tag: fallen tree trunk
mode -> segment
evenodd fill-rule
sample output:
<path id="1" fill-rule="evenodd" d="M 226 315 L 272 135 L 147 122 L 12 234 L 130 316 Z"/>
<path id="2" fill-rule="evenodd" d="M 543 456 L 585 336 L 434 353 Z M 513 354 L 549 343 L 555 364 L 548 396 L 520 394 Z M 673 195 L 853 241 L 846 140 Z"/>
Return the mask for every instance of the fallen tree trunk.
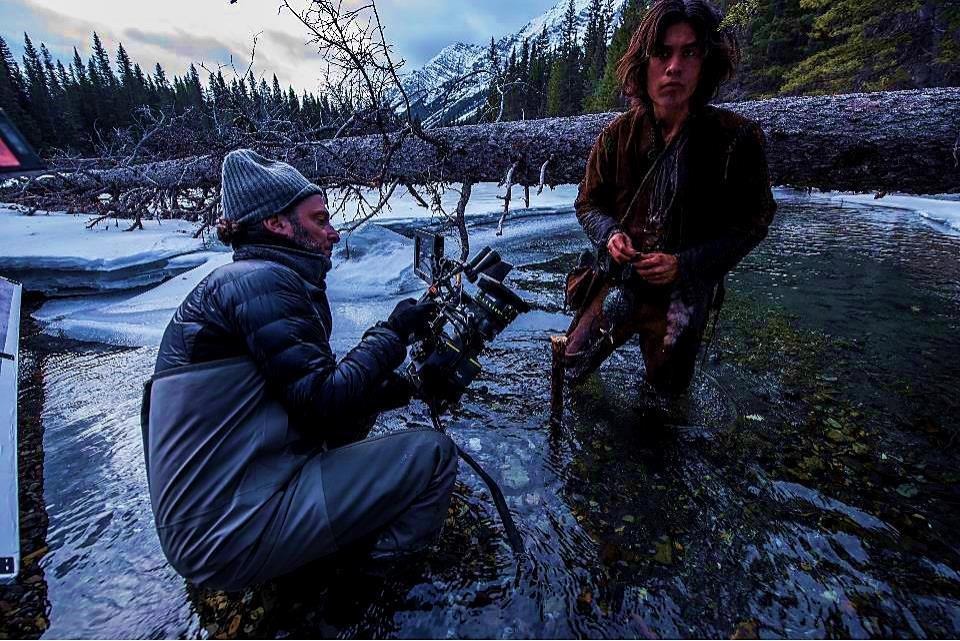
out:
<path id="1" fill-rule="evenodd" d="M 771 173 L 774 184 L 834 190 L 924 193 L 959 192 L 960 184 L 960 87 L 815 97 L 792 97 L 721 105 L 761 123 L 767 137 Z M 572 117 L 443 128 L 429 131 L 440 146 L 408 134 L 383 171 L 383 138 L 376 136 L 346 138 L 301 146 L 287 151 L 287 160 L 316 181 L 330 183 L 378 184 L 396 180 L 410 185 L 431 182 L 501 182 L 512 167 L 512 183 L 520 185 L 537 185 L 546 162 L 545 181 L 551 185 L 580 182 L 589 150 L 602 128 L 617 115 L 607 113 Z M 21 190 L 50 193 L 58 190 L 115 193 L 134 188 L 179 189 L 214 186 L 220 182 L 220 157 L 201 157 L 48 177 Z M 10 188 L 0 192 L 0 199 L 17 197 Z"/>
<path id="2" fill-rule="evenodd" d="M 774 184 L 835 190 L 864 191 L 883 190 L 916 193 L 960 192 L 960 88 L 830 96 L 783 98 L 721 105 L 760 123 L 767 134 L 770 169 Z M 516 163 L 511 179 L 514 184 L 535 185 L 540 181 L 540 167 L 547 162 L 546 184 L 578 183 L 582 179 L 590 146 L 616 114 L 598 114 L 575 117 L 457 127 L 435 132 L 449 145 L 446 156 L 439 156 L 431 145 L 410 139 L 397 155 L 390 177 L 412 182 L 441 178 L 450 181 L 501 182 Z M 352 160 L 350 167 L 354 172 L 377 162 L 377 141 L 370 138 L 339 140 L 339 154 Z M 327 163 L 320 174 L 336 174 L 339 167 Z"/>

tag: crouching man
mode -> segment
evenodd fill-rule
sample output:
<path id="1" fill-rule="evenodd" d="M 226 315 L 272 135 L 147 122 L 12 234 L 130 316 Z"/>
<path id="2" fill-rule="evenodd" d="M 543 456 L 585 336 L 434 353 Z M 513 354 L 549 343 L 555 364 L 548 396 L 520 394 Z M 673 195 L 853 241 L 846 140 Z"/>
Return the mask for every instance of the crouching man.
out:
<path id="1" fill-rule="evenodd" d="M 162 549 L 172 566 L 188 580 L 204 587 L 233 590 L 276 577 L 358 542 L 371 546 L 371 556 L 388 559 L 423 547 L 434 539 L 444 519 L 457 470 L 457 452 L 450 438 L 431 430 L 406 431 L 364 440 L 377 413 L 409 403 L 409 386 L 394 371 L 404 360 L 409 339 L 422 333 L 435 311 L 433 305 L 402 301 L 387 320 L 369 329 L 355 348 L 337 363 L 329 343 L 333 323 L 324 287 L 333 245 L 338 242 L 321 189 L 285 163 L 268 160 L 249 150 L 238 150 L 225 157 L 222 172 L 223 217 L 217 231 L 234 249 L 233 262 L 214 270 L 185 298 L 165 331 L 143 409 L 143 438 L 151 500 Z"/>

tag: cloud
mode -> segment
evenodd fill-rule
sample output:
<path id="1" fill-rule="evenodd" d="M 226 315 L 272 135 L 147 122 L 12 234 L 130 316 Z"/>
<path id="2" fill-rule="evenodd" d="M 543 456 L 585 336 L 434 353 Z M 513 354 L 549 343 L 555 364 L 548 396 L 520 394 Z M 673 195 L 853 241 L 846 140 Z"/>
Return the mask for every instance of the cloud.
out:
<path id="1" fill-rule="evenodd" d="M 234 47 L 212 36 L 204 36 L 188 33 L 182 30 L 176 30 L 172 33 L 150 32 L 135 28 L 126 28 L 123 33 L 126 40 L 158 47 L 175 52 L 178 57 L 189 58 L 198 62 L 207 61 L 216 61 L 227 62 L 234 53 Z M 127 49 L 136 49 L 129 45 Z"/>
<path id="2" fill-rule="evenodd" d="M 90 54 L 91 34 L 96 31 L 114 59 L 117 45 L 122 41 L 132 59 L 148 70 L 158 61 L 172 75 L 182 75 L 191 63 L 205 63 L 210 69 L 233 62 L 239 73 L 246 72 L 254 34 L 260 32 L 253 69 L 255 75 L 269 77 L 275 72 L 282 85 L 292 84 L 298 89 L 315 90 L 326 65 L 314 46 L 307 44 L 309 33 L 293 16 L 276 10 L 276 3 L 251 0 L 230 4 L 223 0 L 164 0 L 160 2 L 101 0 L 1 0 L 0 5 L 0 33 L 17 56 L 22 55 L 24 30 L 36 43 L 45 42 L 55 57 L 68 62 L 75 45 L 85 60 Z M 425 63 L 444 47 L 457 41 L 481 44 L 515 30 L 558 0 L 484 0 L 483 4 L 470 0 L 380 0 L 378 6 L 388 40 L 394 44 L 395 57 L 407 60 L 405 72 Z M 344 6 L 359 7 L 365 0 L 344 0 Z M 306 7 L 305 0 L 292 0 L 295 8 Z"/>
<path id="3" fill-rule="evenodd" d="M 317 55 L 314 48 L 306 43 L 306 39 L 276 30 L 266 30 L 263 34 L 264 39 L 269 43 L 271 52 L 281 49 L 289 58 L 296 59 L 304 59 L 314 57 Z"/>
<path id="4" fill-rule="evenodd" d="M 68 60 L 75 46 L 80 50 L 90 46 L 93 32 L 97 31 L 101 38 L 112 40 L 110 28 L 81 18 L 72 17 L 44 7 L 38 6 L 30 0 L 5 0 L 0 11 L 0 24 L 3 24 L 3 35 L 13 50 L 22 53 L 23 45 L 23 32 L 29 33 L 35 45 L 44 42 L 55 56 Z"/>

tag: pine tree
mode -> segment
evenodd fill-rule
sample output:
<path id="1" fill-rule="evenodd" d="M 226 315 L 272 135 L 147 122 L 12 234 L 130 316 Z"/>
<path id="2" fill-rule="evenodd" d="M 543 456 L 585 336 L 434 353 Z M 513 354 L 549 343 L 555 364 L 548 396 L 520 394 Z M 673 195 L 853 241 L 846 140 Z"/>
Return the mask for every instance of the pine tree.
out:
<path id="1" fill-rule="evenodd" d="M 196 109 L 197 113 L 204 113 L 205 109 L 204 93 L 195 64 L 191 64 L 189 70 L 188 75 L 184 83 L 184 87 L 185 107 Z"/>
<path id="2" fill-rule="evenodd" d="M 92 45 L 93 52 L 87 63 L 87 73 L 90 84 L 90 97 L 92 101 L 93 121 L 103 127 L 105 123 L 115 123 L 124 118 L 126 114 L 121 115 L 122 108 L 118 105 L 119 98 L 117 90 L 118 82 L 112 71 L 108 54 L 96 32 L 93 32 Z"/>
<path id="3" fill-rule="evenodd" d="M 153 101 L 153 105 L 164 110 L 173 110 L 174 101 L 173 90 L 160 63 L 156 63 L 152 78 L 155 94 Z"/>
<path id="4" fill-rule="evenodd" d="M 548 93 L 548 114 L 554 116 L 574 115 L 580 112 L 583 99 L 582 54 L 577 41 L 577 19 L 574 0 L 569 0 L 562 27 L 563 39 L 558 52 L 557 58 L 552 65 Z"/>
<path id="5" fill-rule="evenodd" d="M 117 80 L 113 73 L 110 63 L 109 56 L 100 39 L 97 33 L 93 32 L 93 48 L 92 61 L 99 80 L 102 87 L 107 90 L 112 90 L 116 88 L 118 84 Z"/>
<path id="6" fill-rule="evenodd" d="M 562 115 L 564 104 L 563 96 L 564 78 L 566 71 L 565 61 L 562 57 L 558 57 L 551 65 L 550 69 L 547 92 L 547 101 L 546 110 L 548 116 L 557 116 Z"/>
<path id="7" fill-rule="evenodd" d="M 531 45 L 531 58 L 528 75 L 527 110 L 531 118 L 541 118 L 548 115 L 547 103 L 549 78 L 553 60 L 553 53 L 550 48 L 549 36 L 545 27 Z"/>
<path id="8" fill-rule="evenodd" d="M 77 144 L 84 148 L 88 148 L 90 138 L 89 134 L 93 129 L 96 118 L 96 105 L 88 71 L 80 56 L 79 52 L 74 48 L 72 62 L 70 66 L 71 82 L 72 91 L 68 91 L 68 101 L 77 119 L 76 128 L 79 137 Z"/>
<path id="9" fill-rule="evenodd" d="M 588 19 L 584 35 L 583 78 L 583 91 L 585 96 L 590 97 L 595 90 L 602 76 L 606 59 L 607 37 L 604 5 L 598 0 L 591 0 L 588 10 Z"/>
<path id="10" fill-rule="evenodd" d="M 253 74 L 252 69 L 248 71 L 246 82 L 249 93 L 249 103 L 250 113 L 257 118 L 263 118 L 265 115 L 263 100 L 258 88 L 258 84 Z"/>
<path id="11" fill-rule="evenodd" d="M 289 117 L 296 122 L 300 120 L 301 114 L 301 106 L 297 95 L 292 86 L 288 86 L 287 99 L 287 105 Z"/>
<path id="12" fill-rule="evenodd" d="M 36 127 L 33 131 L 25 131 L 24 135 L 36 146 L 42 146 L 53 142 L 56 136 L 55 125 L 52 115 L 52 107 L 50 94 L 44 67 L 39 54 L 26 32 L 23 58 L 26 81 L 26 87 L 29 100 L 29 112 L 35 121 Z"/>
<path id="13" fill-rule="evenodd" d="M 271 99 L 273 109 L 280 109 L 282 114 L 286 114 L 285 104 L 282 91 L 278 80 L 276 74 L 274 74 L 272 80 L 272 92 Z"/>
<path id="14" fill-rule="evenodd" d="M 4 110 L 18 127 L 24 131 L 35 127 L 29 114 L 29 101 L 19 67 L 16 62 L 6 42 L 0 36 L 0 109 Z"/>
<path id="15" fill-rule="evenodd" d="M 116 57 L 116 63 L 119 74 L 119 82 L 117 88 L 117 98 L 115 103 L 118 110 L 118 124 L 125 125 L 131 123 L 131 116 L 137 106 L 135 82 L 132 63 L 122 44 L 119 42 Z"/>
<path id="16" fill-rule="evenodd" d="M 812 37 L 824 47 L 786 71 L 780 91 L 786 93 L 829 93 L 913 88 L 922 85 L 913 70 L 928 66 L 934 62 L 923 46 L 923 27 L 919 17 L 920 1 L 884 0 L 865 2 L 858 0 L 800 0 L 800 7 L 818 12 L 813 24 Z"/>
<path id="17" fill-rule="evenodd" d="M 66 73 L 59 61 L 55 64 L 51 55 L 45 44 L 41 43 L 40 49 L 48 90 L 50 119 L 52 130 L 47 138 L 53 144 L 59 147 L 69 147 L 75 143 L 76 129 L 76 118 L 72 111 L 72 106 L 67 97 Z M 57 65 L 63 73 L 58 72 Z"/>
<path id="18" fill-rule="evenodd" d="M 599 112 L 612 110 L 624 105 L 620 95 L 619 81 L 616 75 L 616 68 L 619 61 L 627 51 L 630 40 L 648 9 L 648 5 L 641 6 L 635 2 L 629 2 L 625 5 L 620 23 L 615 30 L 606 53 L 606 58 L 603 75 L 591 98 L 585 104 L 585 110 L 591 112 Z"/>
<path id="19" fill-rule="evenodd" d="M 261 116 L 263 118 L 271 117 L 270 101 L 271 103 L 271 91 L 269 86 L 264 78 L 261 78 L 258 87 L 258 92 L 260 104 Z"/>
<path id="20" fill-rule="evenodd" d="M 148 80 L 143 71 L 138 63 L 134 63 L 132 86 L 132 92 L 134 104 L 138 107 L 149 104 L 148 89 Z"/>

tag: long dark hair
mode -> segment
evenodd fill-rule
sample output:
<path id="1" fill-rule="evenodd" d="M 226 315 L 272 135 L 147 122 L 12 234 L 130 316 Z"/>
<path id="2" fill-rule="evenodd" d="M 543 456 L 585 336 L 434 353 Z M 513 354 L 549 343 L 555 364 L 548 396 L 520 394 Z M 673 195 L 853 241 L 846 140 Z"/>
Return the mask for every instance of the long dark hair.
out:
<path id="1" fill-rule="evenodd" d="M 617 74 L 624 95 L 635 104 L 648 104 L 650 100 L 647 90 L 647 73 L 649 60 L 663 40 L 667 29 L 675 24 L 686 23 L 695 31 L 698 43 L 703 49 L 704 59 L 698 86 L 691 100 L 693 106 L 703 106 L 716 96 L 720 86 L 733 76 L 740 59 L 740 50 L 735 36 L 729 29 L 721 28 L 722 14 L 706 0 L 657 0 L 644 17 L 631 39 L 627 51 L 617 64 Z"/>

